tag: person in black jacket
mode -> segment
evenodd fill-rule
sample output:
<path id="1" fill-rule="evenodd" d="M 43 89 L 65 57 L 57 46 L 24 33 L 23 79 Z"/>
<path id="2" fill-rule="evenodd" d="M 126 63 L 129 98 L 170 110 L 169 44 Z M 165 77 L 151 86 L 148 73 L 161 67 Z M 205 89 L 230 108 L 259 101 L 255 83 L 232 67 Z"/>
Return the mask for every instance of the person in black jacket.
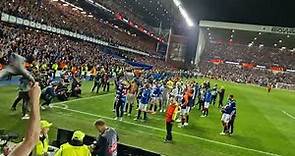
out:
<path id="1" fill-rule="evenodd" d="M 96 87 L 96 93 L 98 93 L 101 85 L 102 80 L 102 76 L 100 72 L 98 72 L 95 77 L 93 81 L 94 82 L 93 85 L 91 92 L 95 92 L 94 91 Z"/>
<path id="2" fill-rule="evenodd" d="M 225 93 L 225 90 L 223 85 L 219 91 L 218 90 L 219 98 L 219 103 L 218 108 L 224 107 L 223 106 L 223 101 Z"/>
<path id="3" fill-rule="evenodd" d="M 47 109 L 44 107 L 50 107 L 49 103 L 50 104 L 52 102 L 53 98 L 57 96 L 57 91 L 56 93 L 58 83 L 54 82 L 49 86 L 47 87 L 42 90 L 41 99 L 45 101 L 44 102 L 41 106 L 42 111 L 43 110 Z"/>
<path id="4" fill-rule="evenodd" d="M 71 96 L 76 97 L 80 97 L 80 96 L 82 92 L 80 86 L 81 88 L 81 82 L 75 77 L 73 77 L 73 81 L 71 85 Z"/>

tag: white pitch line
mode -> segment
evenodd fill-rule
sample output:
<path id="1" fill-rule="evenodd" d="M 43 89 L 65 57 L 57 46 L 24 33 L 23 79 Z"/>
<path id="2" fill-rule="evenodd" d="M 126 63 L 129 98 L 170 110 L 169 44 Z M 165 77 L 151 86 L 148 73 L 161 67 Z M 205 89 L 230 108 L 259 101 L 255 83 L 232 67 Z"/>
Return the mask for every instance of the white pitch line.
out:
<path id="1" fill-rule="evenodd" d="M 289 117 L 295 120 L 295 117 L 294 116 L 290 114 L 285 111 L 282 110 L 283 113 Z"/>
<path id="2" fill-rule="evenodd" d="M 73 102 L 78 101 L 91 99 L 96 98 L 102 97 L 113 94 L 115 93 L 105 93 L 107 94 L 102 94 L 100 95 L 87 97 L 83 98 L 79 98 L 71 100 L 59 102 L 52 103 L 51 105 L 60 104 L 64 104 Z"/>
<path id="3" fill-rule="evenodd" d="M 52 103 L 54 104 L 50 104 L 50 106 L 58 108 L 56 107 L 60 108 L 63 108 L 68 109 L 68 105 L 61 103 Z M 59 106 L 63 106 L 64 107 L 59 107 Z"/>
<path id="4" fill-rule="evenodd" d="M 213 140 L 200 137 L 191 135 L 178 132 L 172 132 L 175 134 L 183 136 L 188 137 L 195 139 L 204 141 L 221 145 L 227 146 L 244 150 L 250 151 L 267 155 L 274 156 L 280 156 L 279 154 L 271 153 L 272 152 L 267 152 L 255 149 L 245 147 L 231 144 L 221 142 Z M 61 107 L 57 106 L 53 106 L 53 107 L 77 113 L 91 116 L 95 117 L 102 118 L 109 120 L 113 120 L 113 118 L 105 116 L 98 115 L 90 113 L 77 110 L 66 108 Z M 142 127 L 159 131 L 166 132 L 164 129 L 154 127 L 140 124 L 138 124 L 126 121 L 119 121 L 121 122 L 132 125 Z"/>

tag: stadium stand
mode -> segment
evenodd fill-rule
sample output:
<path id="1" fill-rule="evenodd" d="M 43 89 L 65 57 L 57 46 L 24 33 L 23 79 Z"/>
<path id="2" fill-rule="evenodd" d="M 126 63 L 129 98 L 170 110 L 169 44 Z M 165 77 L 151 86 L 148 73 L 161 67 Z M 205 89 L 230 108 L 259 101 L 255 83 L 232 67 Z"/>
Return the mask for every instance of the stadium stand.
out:
<path id="1" fill-rule="evenodd" d="M 287 51 L 283 51 L 271 48 L 248 47 L 247 45 L 236 44 L 218 43 L 214 43 L 210 42 L 206 47 L 201 57 L 200 68 L 202 73 L 203 73 L 209 77 L 212 77 L 224 80 L 242 83 L 251 83 L 265 86 L 270 83 L 275 84 L 279 83 L 294 84 L 295 80 L 295 74 L 287 72 L 278 71 L 271 69 L 274 65 L 278 65 L 284 67 L 294 67 L 292 60 L 293 52 Z M 254 67 L 257 65 L 267 67 L 267 69 Z"/>
<path id="2" fill-rule="evenodd" d="M 92 14 L 87 15 L 79 10 L 73 10 L 70 6 L 62 5 L 61 3 L 48 0 L 43 1 L 14 1 L 7 3 L 3 1 L 0 5 L 1 11 L 6 13 L 25 18 L 57 27 L 62 28 L 96 37 L 115 44 L 122 45 L 136 49 L 149 52 L 151 53 L 155 53 L 156 43 L 155 39 L 150 39 L 146 37 L 142 37 L 141 35 L 135 35 L 129 34 L 123 30 L 118 28 L 107 20 L 103 20 L 105 17 L 99 17 L 95 18 Z"/>
<path id="3" fill-rule="evenodd" d="M 88 43 L 84 41 L 80 41 L 54 34 L 43 31 L 30 29 L 28 28 L 17 26 L 16 27 L 12 26 L 5 25 L 1 23 L 1 33 L 2 37 L 1 42 L 1 49 L 2 53 L 1 64 L 3 65 L 7 64 L 7 55 L 12 52 L 15 52 L 19 54 L 24 56 L 30 60 L 34 59 L 38 62 L 33 62 L 41 66 L 46 64 L 47 67 L 50 68 L 52 64 L 56 63 L 60 64 L 60 68 L 66 64 L 68 69 L 70 69 L 75 66 L 79 69 L 84 65 L 87 64 L 90 70 L 94 66 L 104 66 L 106 67 L 111 66 L 115 67 L 116 64 L 122 67 L 123 62 L 122 59 L 129 60 L 134 62 L 135 60 L 145 64 L 153 65 L 157 69 L 166 69 L 172 66 L 166 64 L 164 61 L 147 56 L 143 57 L 136 54 L 129 54 L 116 50 Z M 101 60 L 98 65 L 95 60 Z M 142 59 L 136 59 L 138 58 L 144 58 Z M 89 54 L 91 55 L 84 55 Z"/>

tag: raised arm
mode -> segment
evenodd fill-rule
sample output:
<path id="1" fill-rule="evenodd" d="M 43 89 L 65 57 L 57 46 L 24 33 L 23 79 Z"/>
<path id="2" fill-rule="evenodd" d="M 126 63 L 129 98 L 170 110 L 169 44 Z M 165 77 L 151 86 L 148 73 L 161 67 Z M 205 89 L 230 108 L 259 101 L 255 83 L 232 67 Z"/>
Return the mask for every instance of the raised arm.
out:
<path id="1" fill-rule="evenodd" d="M 30 117 L 27 128 L 24 141 L 17 146 L 9 155 L 10 156 L 28 156 L 34 148 L 39 138 L 40 132 L 40 107 L 39 105 L 40 101 L 40 97 L 41 91 L 38 83 L 35 83 L 34 85 L 29 92 L 30 101 L 31 107 L 31 112 Z"/>

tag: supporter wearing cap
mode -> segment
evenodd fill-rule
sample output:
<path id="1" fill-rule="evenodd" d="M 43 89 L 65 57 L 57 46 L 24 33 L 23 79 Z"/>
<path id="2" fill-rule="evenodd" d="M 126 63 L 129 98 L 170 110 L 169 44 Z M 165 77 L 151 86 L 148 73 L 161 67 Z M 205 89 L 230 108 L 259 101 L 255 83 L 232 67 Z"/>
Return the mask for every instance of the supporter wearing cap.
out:
<path id="1" fill-rule="evenodd" d="M 49 123 L 49 122 L 45 120 L 41 120 L 40 123 L 41 130 L 38 143 L 37 142 L 35 153 L 36 151 L 36 155 L 39 156 L 47 155 L 49 144 L 48 133 L 49 129 L 52 125 L 52 123 Z"/>
<path id="2" fill-rule="evenodd" d="M 72 137 L 72 140 L 69 142 L 62 145 L 61 146 L 59 150 L 55 154 L 55 156 L 91 156 L 90 150 L 89 150 L 88 146 L 83 144 L 83 140 L 85 136 L 85 134 L 81 131 L 75 131 Z"/>

